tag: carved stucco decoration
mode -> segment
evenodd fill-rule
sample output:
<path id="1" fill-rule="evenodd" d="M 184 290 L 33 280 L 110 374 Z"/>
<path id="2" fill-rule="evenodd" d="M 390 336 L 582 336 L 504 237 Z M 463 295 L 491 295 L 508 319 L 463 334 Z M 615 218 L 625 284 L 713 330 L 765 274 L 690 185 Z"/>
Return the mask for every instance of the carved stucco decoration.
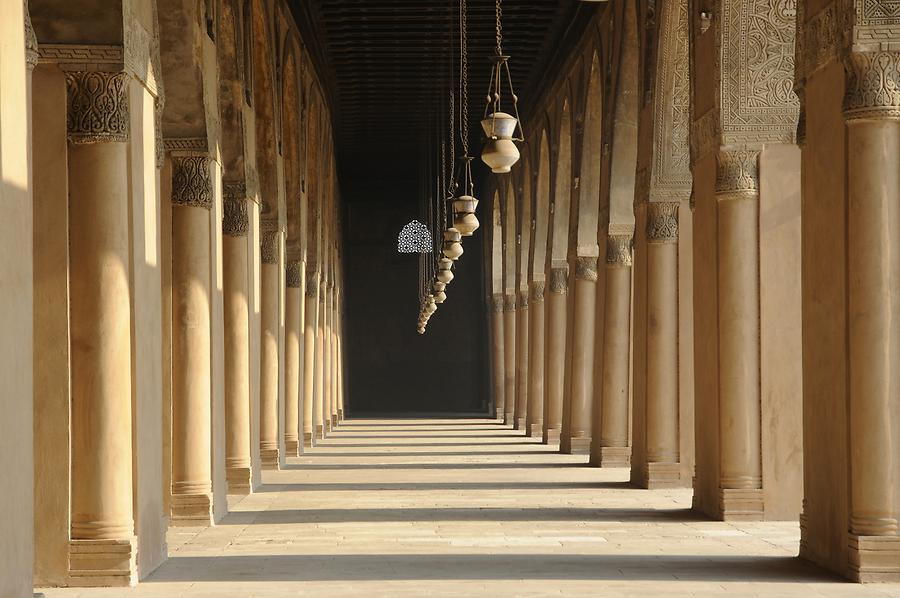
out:
<path id="1" fill-rule="evenodd" d="M 551 293 L 560 294 L 566 294 L 568 289 L 568 273 L 566 267 L 562 267 L 558 268 L 552 268 L 550 278 L 550 289 Z"/>
<path id="2" fill-rule="evenodd" d="M 674 199 L 685 199 L 689 196 L 692 180 L 690 169 L 690 93 L 687 0 L 676 0 L 665 4 L 660 34 L 661 39 L 657 59 L 657 78 L 654 109 L 653 158 L 649 172 L 638 174 L 648 180 L 638 182 L 640 202 L 647 198 L 653 201 L 670 201 Z"/>
<path id="3" fill-rule="evenodd" d="M 504 294 L 504 312 L 510 312 L 515 311 L 517 306 L 517 299 L 515 294 Z"/>
<path id="4" fill-rule="evenodd" d="M 314 266 L 307 265 L 305 297 L 313 299 L 318 295 L 318 276 Z"/>
<path id="5" fill-rule="evenodd" d="M 846 120 L 867 119 L 895 119 L 900 118 L 900 51 L 881 51 L 879 52 L 855 52 L 850 54 L 846 61 L 848 78 L 846 84 L 844 102 L 844 115 Z M 900 41 L 900 31 L 898 31 L 898 41 Z"/>
<path id="6" fill-rule="evenodd" d="M 701 115 L 695 114 L 691 129 L 691 156 L 693 161 L 724 146 L 761 145 L 767 143 L 794 143 L 800 105 L 794 89 L 796 0 L 722 0 L 714 17 L 718 46 L 719 83 L 718 106 Z"/>
<path id="7" fill-rule="evenodd" d="M 504 304 L 504 296 L 500 294 L 496 294 L 491 297 L 491 303 L 492 311 L 499 314 L 503 312 Z"/>
<path id="8" fill-rule="evenodd" d="M 24 11 L 25 45 L 26 65 L 30 71 L 37 65 L 39 58 L 39 49 L 37 39 L 32 24 L 27 0 L 24 0 L 23 5 Z"/>
<path id="9" fill-rule="evenodd" d="M 647 241 L 653 243 L 678 242 L 679 229 L 678 212 L 680 204 L 677 202 L 653 202 L 648 207 L 646 229 Z"/>
<path id="10" fill-rule="evenodd" d="M 526 309 L 529 307 L 529 291 L 527 290 L 518 292 L 517 300 L 519 308 Z"/>
<path id="11" fill-rule="evenodd" d="M 302 262 L 298 260 L 291 260 L 286 265 L 286 286 L 289 288 L 301 288 L 303 276 L 302 276 L 304 268 Z"/>
<path id="12" fill-rule="evenodd" d="M 632 251 L 632 244 L 633 236 L 630 234 L 616 234 L 607 236 L 606 259 L 606 263 L 611 266 L 631 266 L 633 262 Z"/>
<path id="13" fill-rule="evenodd" d="M 740 149 L 722 150 L 717 156 L 717 162 L 715 190 L 719 199 L 740 196 L 755 196 L 759 191 L 759 177 L 758 168 L 759 150 L 744 148 Z"/>
<path id="14" fill-rule="evenodd" d="M 598 278 L 597 265 L 598 261 L 598 257 L 593 257 L 579 256 L 576 261 L 576 278 L 590 282 L 596 282 Z"/>
<path id="15" fill-rule="evenodd" d="M 66 75 L 67 95 L 67 129 L 69 141 L 76 144 L 104 142 L 124 142 L 128 140 L 129 132 L 129 107 L 127 91 L 128 74 L 121 72 L 82 71 L 67 71 Z"/>
<path id="16" fill-rule="evenodd" d="M 163 97 L 163 83 L 160 56 L 159 28 L 156 19 L 157 11 L 153 9 L 154 21 L 151 25 L 152 31 L 145 27 L 133 9 L 131 0 L 122 1 L 123 20 L 123 36 L 124 44 L 123 60 L 125 70 L 143 84 L 148 91 L 156 97 Z"/>
<path id="17" fill-rule="evenodd" d="M 536 281 L 531 283 L 530 296 L 531 302 L 536 303 L 544 301 L 545 283 L 541 281 Z"/>
<path id="18" fill-rule="evenodd" d="M 276 222 L 269 220 L 262 220 L 260 224 L 260 238 L 261 260 L 265 264 L 277 264 L 279 257 L 279 243 L 281 235 L 281 231 Z"/>
<path id="19" fill-rule="evenodd" d="M 173 205 L 197 207 L 205 209 L 211 209 L 213 197 L 212 182 L 210 174 L 210 159 L 205 156 L 177 156 L 172 158 L 172 188 L 171 201 Z"/>
<path id="20" fill-rule="evenodd" d="M 248 215 L 246 187 L 242 181 L 224 181 L 223 186 L 223 234 L 231 236 L 246 236 L 249 231 L 249 219 Z"/>

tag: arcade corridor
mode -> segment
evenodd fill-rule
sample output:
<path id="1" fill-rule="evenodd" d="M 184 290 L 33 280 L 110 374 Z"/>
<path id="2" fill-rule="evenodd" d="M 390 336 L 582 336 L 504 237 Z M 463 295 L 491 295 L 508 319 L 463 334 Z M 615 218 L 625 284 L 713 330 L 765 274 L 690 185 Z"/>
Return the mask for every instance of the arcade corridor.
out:
<path id="1" fill-rule="evenodd" d="M 741 598 L 900 597 L 900 584 L 854 586 L 796 558 L 799 536 L 797 522 L 729 523 L 711 521 L 690 513 L 690 489 L 643 491 L 627 484 L 627 469 L 584 468 L 585 456 L 565 455 L 491 419 L 369 419 L 346 421 L 324 442 L 280 471 L 264 472 L 260 491 L 238 500 L 217 527 L 169 529 L 169 560 L 136 588 L 44 590 L 48 598 L 163 597 L 269 598 L 301 596 L 499 596 L 706 597 Z"/>

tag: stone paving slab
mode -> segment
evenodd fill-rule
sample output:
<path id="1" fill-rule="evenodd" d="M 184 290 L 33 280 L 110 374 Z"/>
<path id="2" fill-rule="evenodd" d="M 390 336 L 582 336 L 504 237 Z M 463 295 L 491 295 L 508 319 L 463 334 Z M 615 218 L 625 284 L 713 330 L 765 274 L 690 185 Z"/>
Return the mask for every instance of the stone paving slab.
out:
<path id="1" fill-rule="evenodd" d="M 47 598 L 163 597 L 170 598 L 250 598 L 376 596 L 405 597 L 436 596 L 545 597 L 574 596 L 631 597 L 900 598 L 900 585 L 859 585 L 847 583 L 797 559 L 799 532 L 797 522 L 727 523 L 706 520 L 690 511 L 690 489 L 643 490 L 629 486 L 627 469 L 599 469 L 586 466 L 586 457 L 565 455 L 492 420 L 427 419 L 347 421 L 303 457 L 290 459 L 284 471 L 263 472 L 263 487 L 249 497 L 230 497 L 231 511 L 217 527 L 174 529 L 169 534 L 170 559 L 134 589 L 44 589 Z"/>

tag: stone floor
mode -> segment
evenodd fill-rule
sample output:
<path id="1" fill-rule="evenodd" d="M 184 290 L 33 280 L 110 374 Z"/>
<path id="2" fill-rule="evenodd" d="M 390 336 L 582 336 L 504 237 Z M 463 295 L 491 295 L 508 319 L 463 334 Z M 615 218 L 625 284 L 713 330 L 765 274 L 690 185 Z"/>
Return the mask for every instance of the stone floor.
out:
<path id="1" fill-rule="evenodd" d="M 233 510 L 217 527 L 175 530 L 169 534 L 170 560 L 135 589 L 45 590 L 48 598 L 128 596 L 177 598 L 323 596 L 540 596 L 667 597 L 708 596 L 749 597 L 900 597 L 900 585 L 861 586 L 843 582 L 796 559 L 799 537 L 797 523 L 720 523 L 697 517 L 690 512 L 690 490 L 638 490 L 627 485 L 628 471 L 587 468 L 584 457 L 562 455 L 491 420 L 367 420 L 349 420 L 306 456 L 291 460 L 285 471 L 265 472 L 263 488 L 233 505 Z"/>

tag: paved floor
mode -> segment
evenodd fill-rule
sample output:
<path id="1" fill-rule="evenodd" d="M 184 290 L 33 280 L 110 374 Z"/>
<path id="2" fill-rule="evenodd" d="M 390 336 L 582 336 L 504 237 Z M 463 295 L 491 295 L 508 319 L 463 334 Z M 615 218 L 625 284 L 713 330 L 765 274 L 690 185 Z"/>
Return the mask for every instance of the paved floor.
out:
<path id="1" fill-rule="evenodd" d="M 524 596 L 681 597 L 694 596 L 751 597 L 900 597 L 900 585 L 861 586 L 845 583 L 796 559 L 799 537 L 797 523 L 732 524 L 707 521 L 690 513 L 690 490 L 646 491 L 628 486 L 626 470 L 601 470 L 584 466 L 585 458 L 560 454 L 492 420 L 351 420 L 304 457 L 291 460 L 285 471 L 265 473 L 261 491 L 238 502 L 221 524 L 211 528 L 175 530 L 169 536 L 170 560 L 134 590 L 46 590 L 48 598 L 125 596 L 198 598 L 316 596 Z"/>

